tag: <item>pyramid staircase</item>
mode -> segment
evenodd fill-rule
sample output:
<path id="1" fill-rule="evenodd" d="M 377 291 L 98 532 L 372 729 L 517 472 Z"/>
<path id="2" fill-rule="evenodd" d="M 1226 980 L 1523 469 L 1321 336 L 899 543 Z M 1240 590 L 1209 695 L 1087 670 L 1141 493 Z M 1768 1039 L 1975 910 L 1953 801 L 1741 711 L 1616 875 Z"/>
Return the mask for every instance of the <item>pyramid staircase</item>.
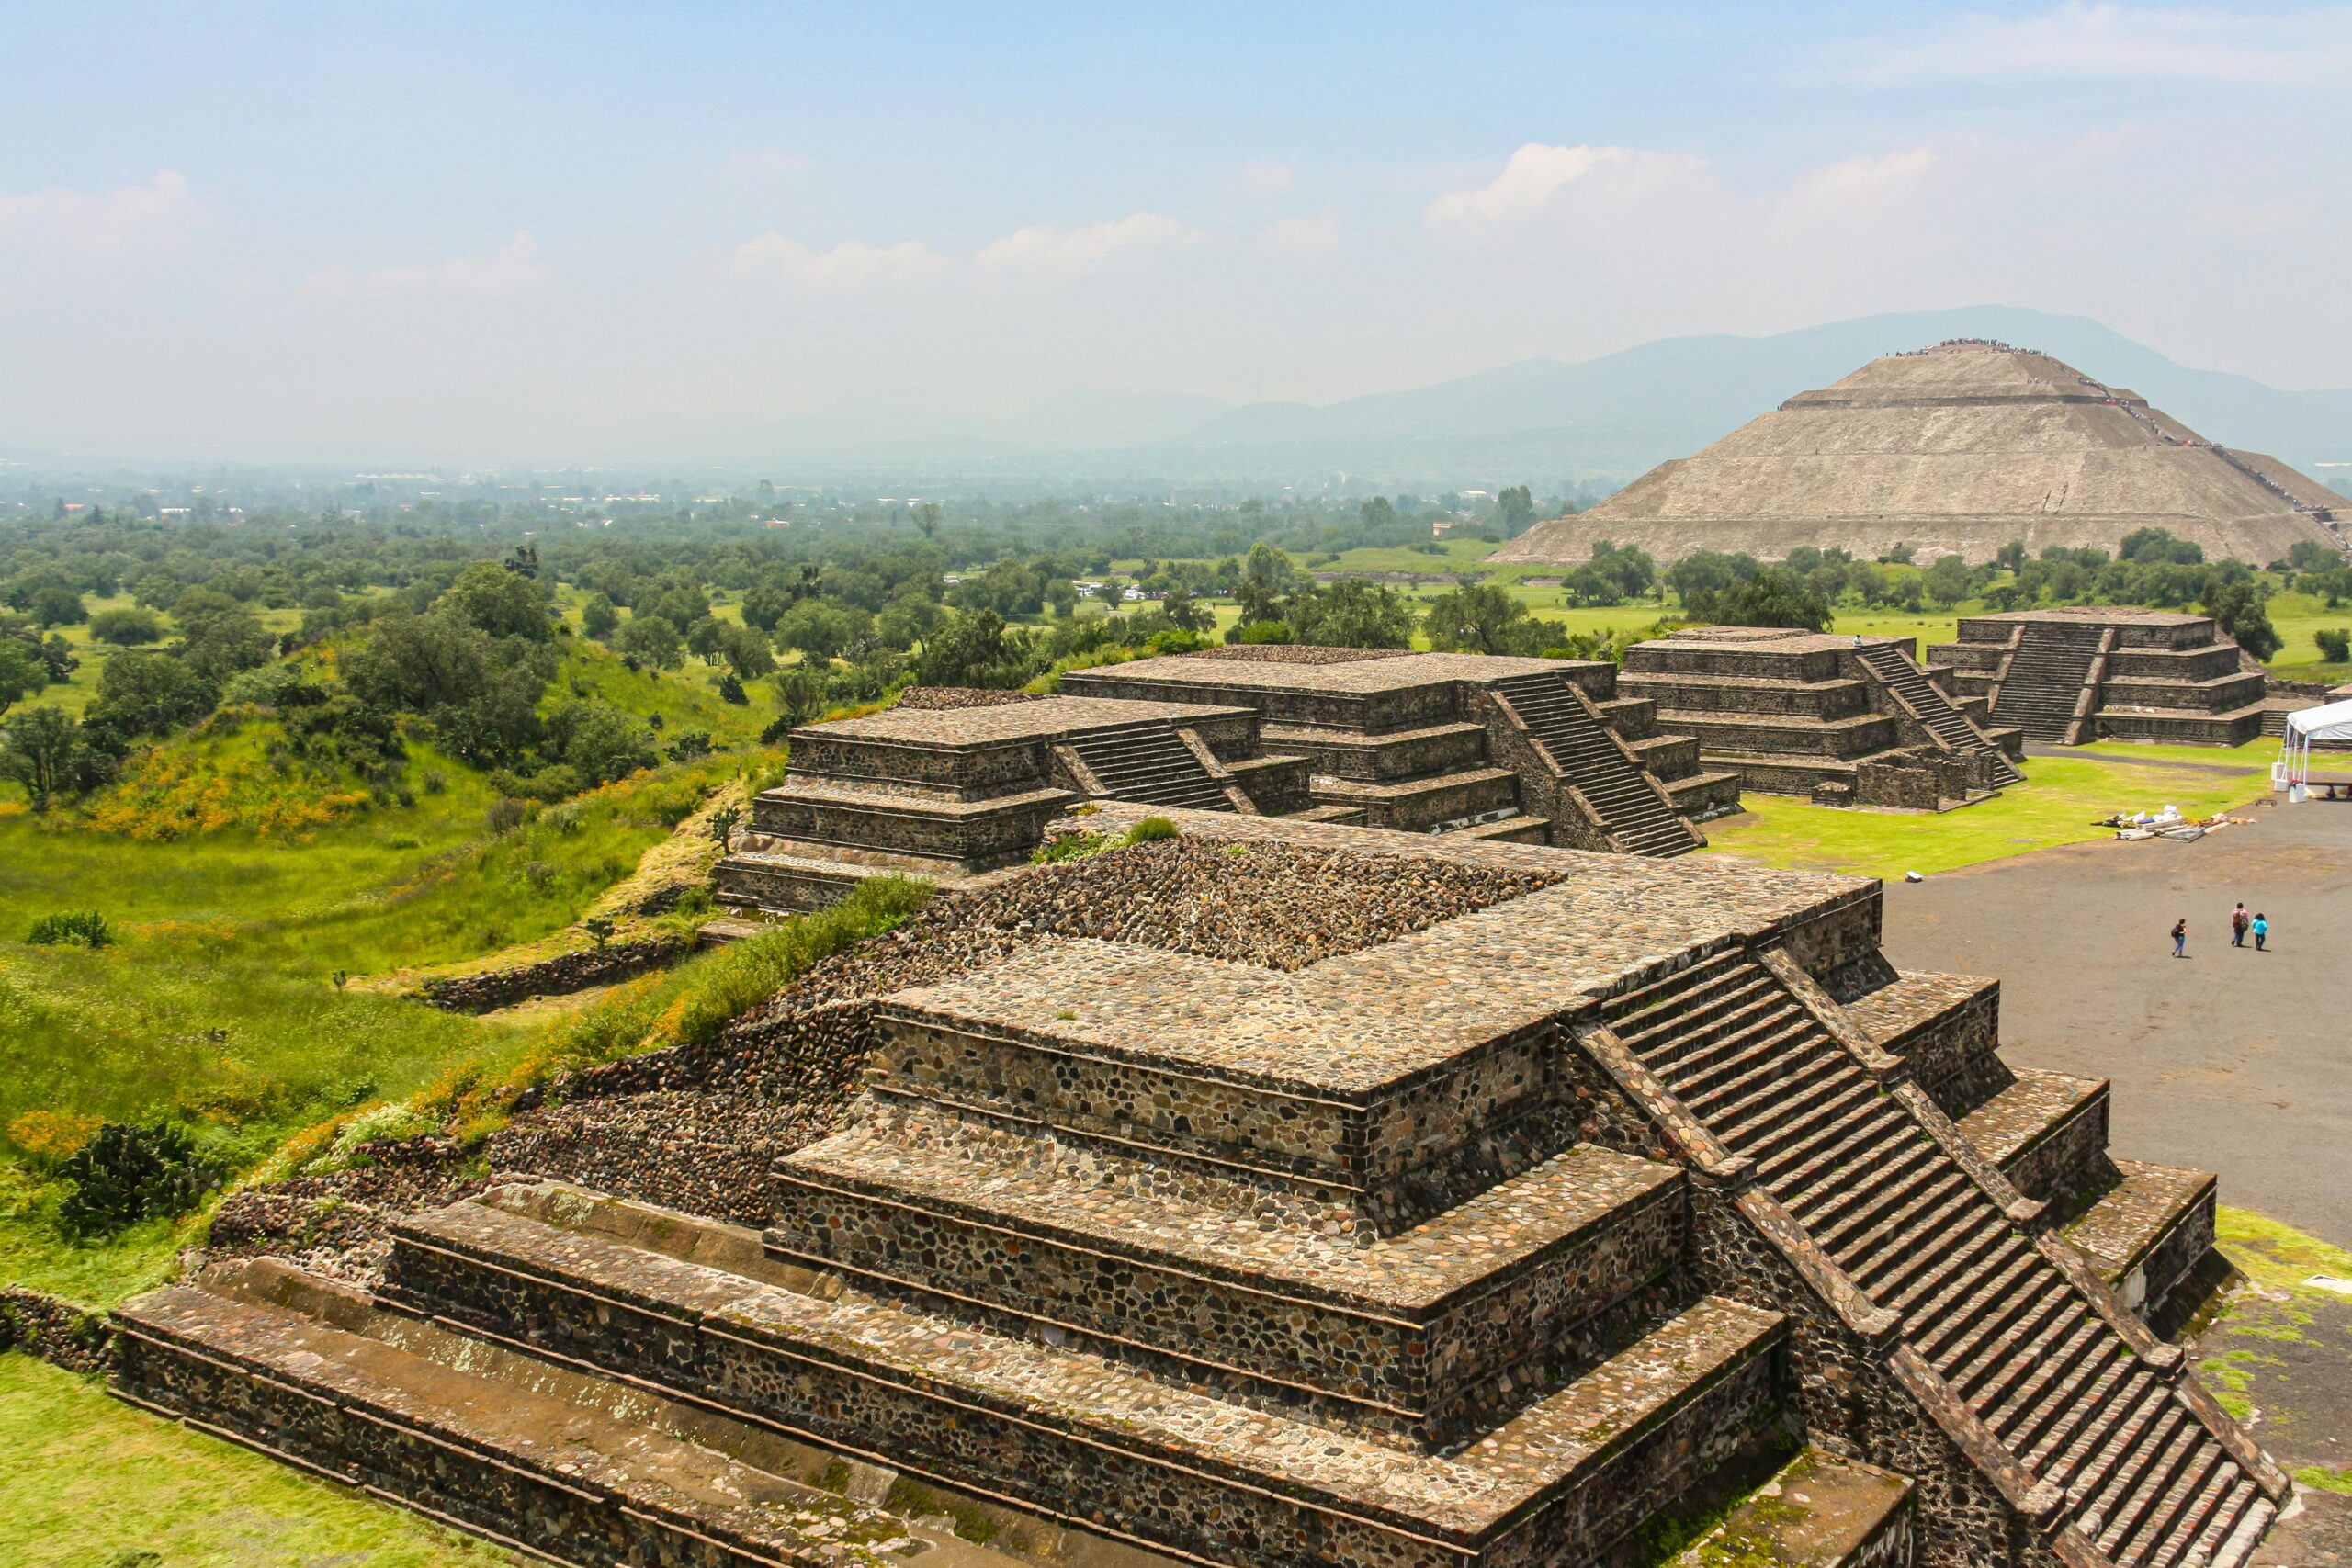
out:
<path id="1" fill-rule="evenodd" d="M 2007 1185 L 1947 1142 L 1928 1101 L 1892 1090 L 1771 962 L 1735 950 L 1612 1000 L 1603 1014 L 1617 1037 L 1732 1154 L 1754 1161 L 1754 1175 L 1872 1302 L 1899 1317 L 1902 1338 L 1940 1375 L 2026 1472 L 2064 1493 L 2077 1529 L 2119 1568 L 2199 1568 L 2236 1560 L 2276 1514 L 2257 1469 L 2264 1462 L 2191 1381 L 2178 1381 L 2179 1353 L 2151 1339 L 2060 1240 L 2030 1234 L 1994 1194 Z"/>
<path id="2" fill-rule="evenodd" d="M 1554 675 L 1530 674 L 1506 678 L 1494 683 L 1491 691 L 1515 713 L 1547 756 L 1559 777 L 1572 784 L 1599 815 L 1600 827 L 1623 852 L 1659 857 L 1682 854 L 1704 842 L 1674 809 L 1666 795 L 1604 723 L 1587 697 L 1570 682 Z"/>
<path id="3" fill-rule="evenodd" d="M 2017 727 L 2030 739 L 2052 743 L 2070 743 L 2075 739 L 2078 701 L 2098 657 L 2103 632 L 2098 626 L 2073 627 L 2030 620 L 2019 624 L 2018 640 L 1994 694 L 1991 714 L 2003 724 Z"/>
<path id="4" fill-rule="evenodd" d="M 1981 733 L 1902 650 L 1888 643 L 1865 643 L 1859 650 L 1860 660 L 1879 682 L 1898 696 L 1910 711 L 1954 755 L 1991 754 L 1996 788 L 2024 783 L 2024 775 L 2006 753 Z"/>
<path id="5" fill-rule="evenodd" d="M 1165 723 L 1145 722 L 1072 734 L 1066 741 L 1113 798 L 1142 804 L 1212 811 L 1229 811 L 1235 808 L 1224 786 L 1211 775 L 1172 727 Z"/>

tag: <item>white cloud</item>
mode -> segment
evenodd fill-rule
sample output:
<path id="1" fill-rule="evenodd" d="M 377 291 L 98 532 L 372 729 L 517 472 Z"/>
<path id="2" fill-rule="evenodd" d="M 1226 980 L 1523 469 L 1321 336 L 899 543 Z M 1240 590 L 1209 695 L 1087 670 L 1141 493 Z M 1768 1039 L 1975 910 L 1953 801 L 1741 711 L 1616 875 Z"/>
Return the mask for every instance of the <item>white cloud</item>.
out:
<path id="1" fill-rule="evenodd" d="M 1201 243 L 1207 236 L 1164 214 L 1137 212 L 1122 219 L 1098 224 L 1070 227 L 1046 224 L 1026 226 L 981 248 L 972 259 L 982 268 L 1071 275 L 1089 271 L 1122 251 L 1186 245 Z"/>
<path id="2" fill-rule="evenodd" d="M 1340 224 L 1336 211 L 1329 210 L 1317 217 L 1285 220 L 1271 226 L 1258 237 L 1257 245 L 1265 254 L 1285 260 L 1299 262 L 1318 261 L 1337 251 L 1340 239 Z"/>
<path id="3" fill-rule="evenodd" d="M 322 298 L 345 298 L 359 292 L 391 294 L 508 295 L 541 287 L 556 277 L 554 266 L 541 259 L 531 233 L 524 230 L 505 245 L 485 256 L 459 256 L 437 263 L 379 267 L 360 271 L 338 265 L 313 273 L 305 282 L 305 291 Z"/>
<path id="4" fill-rule="evenodd" d="M 774 145 L 738 151 L 729 156 L 725 166 L 729 175 L 741 178 L 775 178 L 804 172 L 811 166 L 810 157 Z"/>
<path id="5" fill-rule="evenodd" d="M 0 194 L 0 241 L 87 254 L 110 254 L 139 245 L 170 244 L 209 220 L 211 214 L 193 197 L 187 178 L 175 171 L 160 169 L 147 183 L 96 194 L 58 187 L 19 194 Z"/>
<path id="6" fill-rule="evenodd" d="M 727 269 L 738 277 L 791 280 L 821 287 L 848 287 L 874 280 L 903 282 L 924 276 L 950 266 L 950 260 L 920 242 L 909 240 L 880 247 L 852 239 L 820 251 L 773 231 L 737 245 L 729 261 Z"/>
<path id="7" fill-rule="evenodd" d="M 1295 166 L 1285 162 L 1261 159 L 1247 163 L 1241 168 L 1240 178 L 1243 188 L 1252 194 L 1274 194 L 1289 189 L 1295 182 Z"/>
<path id="8" fill-rule="evenodd" d="M 2352 15 L 2337 7 L 2254 17 L 2210 8 L 2157 9 L 2110 3 L 2083 4 L 2071 2 L 2027 17 L 1966 14 L 1936 33 L 1868 54 L 1835 74 L 1867 85 L 1894 85 L 1931 78 L 2012 79 L 2017 78 L 2183 80 L 2246 85 L 2318 84 L 2332 81 L 2352 63 Z"/>
<path id="9" fill-rule="evenodd" d="M 1498 177 L 1488 185 L 1444 193 L 1430 203 L 1425 217 L 1433 224 L 1499 220 L 1542 208 L 1571 186 L 1603 188 L 1617 196 L 1638 196 L 1704 172 L 1704 161 L 1686 155 L 1618 147 L 1566 146 L 1530 142 L 1515 151 Z"/>
<path id="10" fill-rule="evenodd" d="M 1928 149 L 1920 148 L 1874 157 L 1859 156 L 1808 172 L 1795 182 L 1791 192 L 1795 202 L 1817 209 L 1835 209 L 1906 194 L 1918 185 L 1935 161 Z"/>

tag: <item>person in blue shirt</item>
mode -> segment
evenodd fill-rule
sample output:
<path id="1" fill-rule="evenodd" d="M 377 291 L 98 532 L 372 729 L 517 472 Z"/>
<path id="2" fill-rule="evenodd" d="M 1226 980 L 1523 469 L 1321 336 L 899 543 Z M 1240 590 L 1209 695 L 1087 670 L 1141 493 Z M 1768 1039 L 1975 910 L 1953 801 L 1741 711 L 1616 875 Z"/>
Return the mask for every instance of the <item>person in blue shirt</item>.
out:
<path id="1" fill-rule="evenodd" d="M 2266 915 L 2257 912 L 2253 919 L 2250 928 L 2254 936 L 2256 951 L 2266 951 L 2267 937 L 2268 927 Z"/>

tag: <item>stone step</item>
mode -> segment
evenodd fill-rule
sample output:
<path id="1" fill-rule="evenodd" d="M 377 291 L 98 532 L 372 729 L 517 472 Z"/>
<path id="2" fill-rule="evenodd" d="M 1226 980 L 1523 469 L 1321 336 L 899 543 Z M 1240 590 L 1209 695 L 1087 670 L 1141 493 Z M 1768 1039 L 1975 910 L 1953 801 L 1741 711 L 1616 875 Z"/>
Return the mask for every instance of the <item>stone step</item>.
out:
<path id="1" fill-rule="evenodd" d="M 1679 1064 L 1672 1087 L 1688 1106 L 1702 1114 L 1731 1114 L 1756 1094 L 1769 1089 L 1776 1095 L 1794 1093 L 1814 1077 L 1835 1068 L 1840 1060 L 1834 1048 L 1824 1049 L 1818 1034 L 1804 1016 L 1789 1010 L 1770 1014 L 1752 1029 L 1731 1037 L 1701 1067 Z"/>
<path id="2" fill-rule="evenodd" d="M 473 1201 L 397 1224 L 385 1296 L 448 1326 L 589 1369 L 647 1369 L 670 1392 L 788 1435 L 860 1453 L 887 1452 L 903 1466 L 986 1496 L 1087 1518 L 1096 1530 L 1219 1562 L 1303 1568 L 1338 1561 L 1419 1568 L 1461 1568 L 1542 1560 L 1589 1561 L 1775 1419 L 1775 1354 L 1786 1333 L 1781 1315 L 1710 1297 L 1649 1328 L 1628 1347 L 1449 1457 L 1219 1399 L 1051 1341 L 1050 1334 L 1012 1337 L 850 1290 L 811 1295 L 654 1252 L 599 1232 L 610 1205 L 551 1204 L 544 1221 Z"/>
<path id="3" fill-rule="evenodd" d="M 2109 1093 L 2107 1082 L 2030 1069 L 2017 1070 L 2012 1082 L 1959 1121 L 1961 1129 L 1980 1152 L 2000 1168 L 2028 1198 L 2059 1200 L 2065 1208 L 2074 1206 L 2066 1201 L 2100 1177 L 2105 1168 Z"/>
<path id="4" fill-rule="evenodd" d="M 2066 1239 L 2081 1249 L 2130 1305 L 2144 1318 L 2154 1314 L 2179 1282 L 2192 1273 L 2212 1246 L 2218 1183 L 2211 1173 L 2115 1158 L 2110 1162 L 2122 1179 L 2064 1229 Z"/>
<path id="5" fill-rule="evenodd" d="M 1317 776 L 1309 791 L 1317 803 L 1361 811 L 1365 826 L 1408 831 L 1427 831 L 1520 808 L 1518 774 L 1505 768 L 1475 768 L 1407 781 L 1379 782 Z"/>
<path id="6" fill-rule="evenodd" d="M 1514 814 L 1510 817 L 1458 829 L 1455 836 L 1469 840 L 1515 843 L 1547 844 L 1550 840 L 1550 821 L 1544 818 Z"/>
<path id="7" fill-rule="evenodd" d="M 1006 1568 L 1022 1562 L 813 1483 L 840 1456 L 650 1394 L 632 1382 L 515 1353 L 378 1310 L 362 1296 L 268 1263 L 208 1270 L 211 1288 L 164 1287 L 117 1310 L 122 1336 L 110 1389 L 126 1401 L 512 1548 L 565 1563 L 724 1562 L 738 1565 L 879 1564 L 915 1559 L 944 1568 Z M 1066 1533 L 1042 1518 L 1012 1517 L 1039 1537 Z M 892 1473 L 863 1466 L 877 1501 Z"/>
<path id="8" fill-rule="evenodd" d="M 1380 1237 L 1328 1210 L 1290 1205 L 1261 1189 L 1203 1182 L 1172 1193 L 1145 1164 L 1000 1133 L 985 1125 L 927 1110 L 875 1115 L 787 1156 L 776 1166 L 770 1254 L 810 1269 L 839 1270 L 863 1289 L 970 1316 L 1015 1334 L 1050 1324 L 1095 1351 L 1271 1404 L 1293 1404 L 1332 1420 L 1442 1444 L 1462 1436 L 1500 1402 L 1499 1388 L 1532 1386 L 1594 1348 L 1589 1325 L 1668 1269 L 1679 1255 L 1688 1198 L 1675 1168 L 1581 1145 L 1396 1236 Z"/>
<path id="9" fill-rule="evenodd" d="M 1912 1479 L 1858 1461 L 1808 1447 L 1722 1517 L 1722 1520 L 1670 1562 L 1672 1568 L 1724 1568 L 1736 1564 L 1763 1568 L 1860 1568 L 1908 1562 L 1917 1529 L 1917 1505 Z"/>
<path id="10" fill-rule="evenodd" d="M 1162 950 L 1076 939 L 1053 942 L 943 983 L 897 994 L 877 1003 L 867 1088 L 883 1099 L 935 1102 L 1038 1130 L 1057 1129 L 1102 1147 L 1218 1179 L 1253 1180 L 1345 1206 L 1386 1230 L 1451 1206 L 1479 1188 L 1489 1139 L 1510 1140 L 1515 1122 L 1548 1103 L 1550 1017 L 1510 1012 L 1511 1023 L 1485 1021 L 1475 1008 L 1410 1017 L 1364 1003 L 1343 981 L 1306 982 L 1273 970 Z"/>

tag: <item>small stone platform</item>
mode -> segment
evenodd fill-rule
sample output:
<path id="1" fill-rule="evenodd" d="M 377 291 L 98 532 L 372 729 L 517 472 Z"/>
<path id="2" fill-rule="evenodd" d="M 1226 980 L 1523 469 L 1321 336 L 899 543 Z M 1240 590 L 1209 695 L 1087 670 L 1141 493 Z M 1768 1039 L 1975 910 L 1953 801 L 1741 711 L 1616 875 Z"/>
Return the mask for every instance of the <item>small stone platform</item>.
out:
<path id="1" fill-rule="evenodd" d="M 2072 746 L 2107 739 L 2224 746 L 2244 744 L 2262 735 L 2267 701 L 2267 676 L 2207 615 L 2128 607 L 2065 606 L 1967 617 L 1959 622 L 1957 641 L 1928 649 L 1928 665 L 1938 684 L 1980 720 L 2021 730 L 2029 740 Z"/>
<path id="2" fill-rule="evenodd" d="M 1744 790 L 1803 795 L 1826 804 L 1940 810 L 1988 798 L 2005 785 L 2021 782 L 2022 739 L 2013 730 L 1983 728 L 1946 698 L 1916 664 L 1907 639 L 1843 637 L 1782 628 L 1709 626 L 1629 648 L 1619 689 L 1657 704 L 1661 722 L 1695 734 L 1705 764 L 1737 773 Z"/>
<path id="3" fill-rule="evenodd" d="M 986 694 L 998 701 L 961 702 L 968 694 L 944 689 L 922 694 L 932 705 L 893 707 L 878 714 L 797 728 L 789 734 L 787 781 L 753 799 L 749 827 L 713 874 L 716 897 L 731 908 L 788 913 L 830 904 L 865 876 L 892 873 L 923 876 L 945 887 L 967 888 L 1028 860 L 1048 823 L 1084 800 L 1114 798 L 1189 809 L 1285 812 L 1307 809 L 1306 763 L 1297 757 L 1262 753 L 1257 713 L 1244 706 Z"/>
<path id="4" fill-rule="evenodd" d="M 1262 716 L 1266 745 L 1310 759 L 1315 803 L 1365 826 L 1431 832 L 1476 831 L 1566 847 L 1670 857 L 1704 844 L 1693 824 L 1736 808 L 1736 779 L 1704 767 L 1690 737 L 1660 731 L 1652 703 L 1618 693 L 1616 669 L 1604 661 L 1506 658 L 1457 654 L 1238 646 L 1190 655 L 1168 656 L 1067 673 L 1063 690 L 1102 696 L 1251 706 Z"/>

